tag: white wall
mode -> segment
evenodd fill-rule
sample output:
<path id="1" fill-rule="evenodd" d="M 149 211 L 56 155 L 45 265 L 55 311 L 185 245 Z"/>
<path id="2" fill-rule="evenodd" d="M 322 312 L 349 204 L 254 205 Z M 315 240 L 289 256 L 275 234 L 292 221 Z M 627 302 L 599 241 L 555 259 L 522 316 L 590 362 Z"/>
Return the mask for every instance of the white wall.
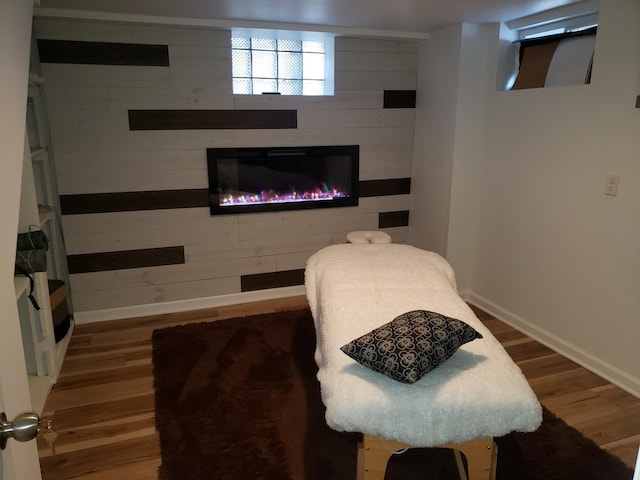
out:
<path id="1" fill-rule="evenodd" d="M 457 271 L 461 272 L 460 285 L 472 300 L 628 390 L 640 396 L 640 110 L 635 108 L 635 98 L 640 92 L 640 4 L 635 0 L 623 0 L 602 3 L 592 85 L 499 92 L 489 76 L 495 75 L 498 41 L 497 27 L 492 34 L 494 41 L 481 47 L 473 36 L 465 37 L 466 26 L 449 45 L 461 44 L 460 57 L 468 64 L 465 51 L 475 51 L 485 59 L 486 73 L 476 61 L 478 82 L 470 81 L 470 72 L 462 67 L 458 87 L 458 112 L 455 120 L 452 163 L 451 204 L 447 245 L 449 257 Z M 603 195 L 606 174 L 620 174 L 618 197 Z M 421 78 L 419 92 L 425 83 Z M 477 191 L 473 192 L 475 176 Z"/>
<path id="2" fill-rule="evenodd" d="M 449 215 L 449 200 L 451 180 L 451 166 L 453 161 L 458 97 L 458 82 L 460 66 L 460 58 L 461 24 L 431 34 L 429 39 L 422 42 L 420 46 L 415 128 L 417 133 L 414 140 L 413 170 L 412 177 L 414 186 L 411 197 L 410 243 L 418 247 L 444 254 L 446 250 Z"/>
<path id="3" fill-rule="evenodd" d="M 37 18 L 36 34 L 45 39 L 168 44 L 170 67 L 94 65 L 44 63 L 43 70 L 60 195 L 207 188 L 206 147 L 329 145 L 360 144 L 360 181 L 411 177 L 415 108 L 383 109 L 383 90 L 414 90 L 417 84 L 418 42 L 356 38 L 336 38 L 335 97 L 252 96 L 231 94 L 230 31 L 221 30 Z M 207 207 L 198 208 L 62 215 L 68 255 L 175 246 L 184 246 L 185 264 L 72 274 L 71 291 L 76 313 L 239 294 L 243 275 L 303 269 L 309 255 L 326 245 L 344 242 L 347 231 L 378 229 L 380 212 L 409 211 L 409 194 L 362 198 L 358 207 L 211 217 Z M 298 129 L 129 131 L 127 109 L 297 109 Z M 397 243 L 408 241 L 408 226 L 386 228 Z"/>
<path id="4" fill-rule="evenodd" d="M 471 284 L 472 267 L 475 257 L 478 252 L 476 238 L 473 234 L 481 221 L 478 201 L 485 173 L 483 160 L 487 139 L 485 129 L 489 96 L 480 92 L 490 91 L 495 84 L 496 70 L 490 67 L 497 64 L 494 45 L 499 25 L 476 25 L 464 24 L 461 29 L 460 70 L 458 81 L 458 100 L 456 106 L 456 122 L 451 169 L 451 191 L 446 256 L 457 269 L 456 274 L 459 288 L 463 291 Z"/>

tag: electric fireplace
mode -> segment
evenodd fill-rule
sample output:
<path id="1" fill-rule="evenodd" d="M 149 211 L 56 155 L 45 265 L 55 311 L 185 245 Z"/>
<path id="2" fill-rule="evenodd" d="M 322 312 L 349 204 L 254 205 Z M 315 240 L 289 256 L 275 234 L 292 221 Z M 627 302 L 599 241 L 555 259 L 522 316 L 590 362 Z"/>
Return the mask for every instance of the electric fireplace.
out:
<path id="1" fill-rule="evenodd" d="M 207 155 L 209 186 L 209 199 L 211 215 L 217 215 L 286 210 L 317 208 L 358 206 L 359 145 L 328 146 L 249 148 L 208 148 Z"/>

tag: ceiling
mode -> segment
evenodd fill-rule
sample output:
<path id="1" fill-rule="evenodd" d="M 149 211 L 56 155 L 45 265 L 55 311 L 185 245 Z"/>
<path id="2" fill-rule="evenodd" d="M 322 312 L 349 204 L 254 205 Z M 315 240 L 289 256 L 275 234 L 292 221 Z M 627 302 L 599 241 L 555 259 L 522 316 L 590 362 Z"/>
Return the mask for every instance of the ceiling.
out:
<path id="1" fill-rule="evenodd" d="M 506 21 L 576 2 L 578 0 L 106 0 L 40 0 L 42 12 L 52 9 L 64 9 L 115 14 L 167 17 L 203 21 L 233 21 L 242 26 L 242 22 L 273 22 L 289 24 L 305 24 L 315 26 L 329 26 L 352 30 L 376 30 L 390 32 L 428 33 L 453 24 L 464 23 L 481 23 Z"/>

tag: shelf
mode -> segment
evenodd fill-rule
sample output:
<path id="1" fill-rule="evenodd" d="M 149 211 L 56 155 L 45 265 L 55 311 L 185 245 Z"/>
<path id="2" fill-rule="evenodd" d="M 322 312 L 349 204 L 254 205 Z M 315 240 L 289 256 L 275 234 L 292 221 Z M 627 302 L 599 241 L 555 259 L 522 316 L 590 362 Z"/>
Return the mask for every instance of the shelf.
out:
<path id="1" fill-rule="evenodd" d="M 30 151 L 32 161 L 38 161 L 42 160 L 42 157 L 48 152 L 48 148 L 37 147 L 39 148 L 32 148 Z"/>
<path id="2" fill-rule="evenodd" d="M 19 299 L 29 288 L 30 282 L 28 278 L 23 276 L 14 276 L 14 285 L 15 289 L 16 299 Z"/>
<path id="3" fill-rule="evenodd" d="M 39 223 L 41 227 L 45 225 L 49 221 L 56 219 L 56 212 L 54 207 L 46 205 L 38 205 L 38 211 L 39 215 L 40 223 Z"/>
<path id="4" fill-rule="evenodd" d="M 23 342 L 33 410 L 41 414 L 52 385 L 56 382 L 68 347 L 73 329 L 73 321 L 66 336 L 56 343 L 52 309 L 62 300 L 49 290 L 49 277 L 58 278 L 64 283 L 69 284 L 65 264 L 64 244 L 57 226 L 59 197 L 56 183 L 52 151 L 47 147 L 49 140 L 49 129 L 47 121 L 42 77 L 31 73 L 28 92 L 25 140 L 20 196 L 18 232 L 28 232 L 36 225 L 46 232 L 49 242 L 47 271 L 33 273 L 33 295 L 41 309 L 37 310 L 24 298 L 31 290 L 30 279 L 22 276 L 15 277 L 14 283 Z M 60 294 L 65 300 L 65 290 L 61 290 Z"/>

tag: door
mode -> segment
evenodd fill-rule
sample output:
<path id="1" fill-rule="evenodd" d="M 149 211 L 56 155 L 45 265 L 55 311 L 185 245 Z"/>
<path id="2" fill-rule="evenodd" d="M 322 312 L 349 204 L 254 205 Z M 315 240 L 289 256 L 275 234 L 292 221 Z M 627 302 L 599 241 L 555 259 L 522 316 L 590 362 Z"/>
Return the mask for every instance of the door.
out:
<path id="1" fill-rule="evenodd" d="M 4 411 L 10 421 L 19 413 L 31 410 L 31 405 L 13 279 L 23 157 L 26 119 L 26 105 L 33 6 L 31 0 L 0 0 L 0 106 L 0 195 L 0 331 L 1 335 L 0 354 L 0 411 Z M 35 441 L 20 443 L 9 439 L 6 449 L 0 454 L 0 480 L 37 480 L 41 477 Z"/>

